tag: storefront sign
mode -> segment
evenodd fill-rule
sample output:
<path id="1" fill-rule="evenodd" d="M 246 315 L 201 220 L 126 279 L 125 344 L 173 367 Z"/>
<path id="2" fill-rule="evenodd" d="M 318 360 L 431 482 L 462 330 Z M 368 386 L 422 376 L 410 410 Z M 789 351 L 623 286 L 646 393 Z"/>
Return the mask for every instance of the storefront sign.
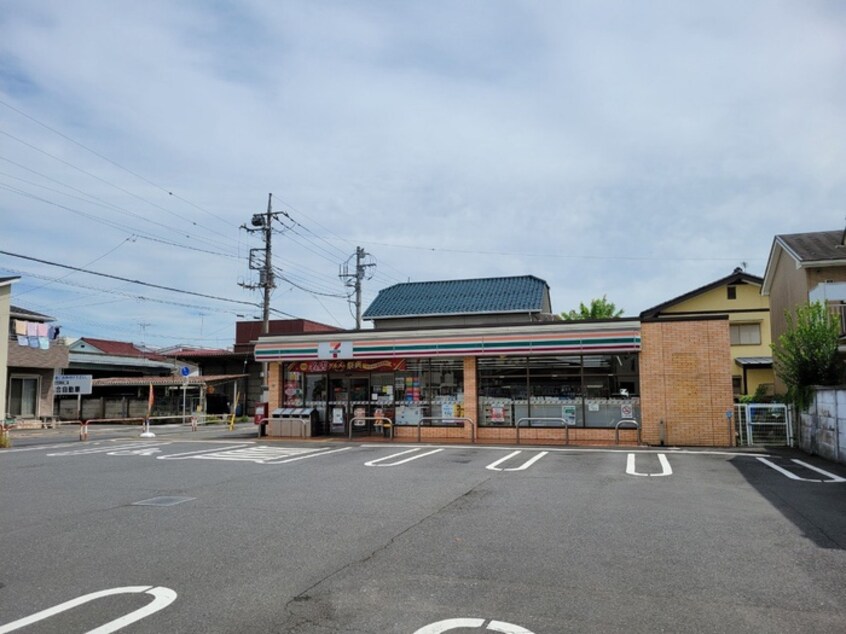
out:
<path id="1" fill-rule="evenodd" d="M 333 342 L 318 342 L 318 359 L 351 359 L 353 356 L 353 341 L 337 341 Z"/>
<path id="2" fill-rule="evenodd" d="M 385 360 L 369 360 L 310 361 L 296 362 L 291 364 L 289 370 L 294 371 L 312 373 L 341 372 L 357 371 L 366 372 L 383 372 L 402 371 L 406 370 L 406 361 L 403 359 L 389 359 Z"/>

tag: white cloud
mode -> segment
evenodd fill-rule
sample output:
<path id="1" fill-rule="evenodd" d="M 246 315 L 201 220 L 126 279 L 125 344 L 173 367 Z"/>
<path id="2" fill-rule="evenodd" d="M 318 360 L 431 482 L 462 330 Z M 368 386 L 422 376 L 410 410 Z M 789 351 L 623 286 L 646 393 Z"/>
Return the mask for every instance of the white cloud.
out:
<path id="1" fill-rule="evenodd" d="M 603 293 L 631 314 L 727 274 L 744 260 L 752 273 L 762 273 L 773 233 L 839 228 L 843 221 L 844 175 L 844 12 L 832 3 L 560 3 L 274 3 L 257 0 L 227 3 L 8 2 L 0 23 L 0 99 L 136 173 L 142 180 L 0 105 L 0 129 L 97 176 L 92 177 L 0 134 L 0 205 L 5 223 L 0 248 L 82 267 L 133 234 L 238 256 L 259 244 L 236 228 L 265 207 L 267 191 L 301 223 L 327 240 L 278 235 L 275 250 L 286 273 L 301 286 L 341 292 L 336 266 L 361 243 L 381 262 L 367 296 L 396 281 L 533 273 L 548 280 L 559 312 Z M 159 304 L 54 284 L 21 295 L 20 302 L 56 315 L 76 333 L 130 339 L 158 334 L 162 344 L 208 334 L 231 340 L 233 314 Z M 89 268 L 213 295 L 259 301 L 235 282 L 249 277 L 246 262 L 137 238 Z M 274 308 L 317 320 L 353 324 L 342 300 L 312 297 L 288 284 L 276 290 Z M 50 276 L 63 272 L 3 256 L 0 265 Z M 76 273 L 67 280 L 110 289 L 128 286 Z M 130 287 L 130 292 L 179 301 L 173 294 Z M 74 186 L 73 198 L 42 187 L 65 190 L 44 176 Z M 20 293 L 44 283 L 24 278 Z M 229 309 L 197 298 L 183 303 Z M 56 205 L 105 218 L 97 221 Z M 91 293 L 84 305 L 72 298 Z"/>

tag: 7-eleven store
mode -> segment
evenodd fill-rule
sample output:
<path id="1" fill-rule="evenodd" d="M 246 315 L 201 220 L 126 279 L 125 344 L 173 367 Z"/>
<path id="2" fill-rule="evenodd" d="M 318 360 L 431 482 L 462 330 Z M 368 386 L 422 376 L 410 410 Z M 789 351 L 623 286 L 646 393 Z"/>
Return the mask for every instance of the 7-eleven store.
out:
<path id="1" fill-rule="evenodd" d="M 391 420 L 396 440 L 450 440 L 486 442 L 517 442 L 534 442 L 606 444 L 615 442 L 617 423 L 630 418 L 640 423 L 643 442 L 651 444 L 731 445 L 735 434 L 724 412 L 732 409 L 731 369 L 726 319 L 683 320 L 642 323 L 634 318 L 592 322 L 547 322 L 518 325 L 393 331 L 373 330 L 262 337 L 255 346 L 256 361 L 269 361 L 270 408 L 309 408 L 316 412 L 315 434 L 359 438 L 383 432 L 378 419 Z M 635 443 L 638 434 L 626 424 L 619 431 L 620 443 Z"/>

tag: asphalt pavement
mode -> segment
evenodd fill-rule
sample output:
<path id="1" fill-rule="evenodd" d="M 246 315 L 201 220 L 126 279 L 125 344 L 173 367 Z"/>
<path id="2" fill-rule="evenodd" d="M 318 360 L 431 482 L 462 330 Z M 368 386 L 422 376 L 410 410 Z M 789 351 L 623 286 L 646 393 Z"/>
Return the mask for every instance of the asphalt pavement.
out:
<path id="1" fill-rule="evenodd" d="M 846 632 L 846 468 L 796 452 L 625 450 L 264 441 L 255 437 L 255 427 L 242 425 L 232 432 L 221 426 L 189 433 L 184 427 L 154 428 L 156 439 L 138 439 L 137 429 L 92 430 L 89 442 L 79 442 L 76 430 L 41 430 L 15 435 L 13 449 L 0 451 L 0 632 L 86 632 L 112 622 L 104 631 L 147 632 L 220 632 L 458 634 L 485 632 L 552 634 L 563 632 Z"/>

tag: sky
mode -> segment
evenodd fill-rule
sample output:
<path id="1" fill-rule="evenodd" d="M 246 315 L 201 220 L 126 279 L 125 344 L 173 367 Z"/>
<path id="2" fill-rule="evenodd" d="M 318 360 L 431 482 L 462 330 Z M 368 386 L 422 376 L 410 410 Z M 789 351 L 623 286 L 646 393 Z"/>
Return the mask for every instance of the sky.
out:
<path id="1" fill-rule="evenodd" d="M 179 345 L 214 348 L 232 346 L 236 320 L 261 317 L 261 292 L 242 287 L 259 281 L 249 266 L 249 250 L 262 248 L 261 236 L 239 228 L 271 205 L 278 214 L 271 243 L 278 282 L 272 297 L 273 318 L 300 317 L 350 329 L 356 323 L 339 270 L 361 246 L 374 264 L 363 284 L 363 311 L 382 289 L 400 282 L 537 275 L 549 284 L 554 312 L 565 312 L 604 294 L 629 316 L 730 274 L 738 266 L 762 276 L 774 235 L 844 228 L 846 212 L 846 4 L 836 1 L 507 1 L 228 1 L 2 0 L 0 15 L 0 276 L 20 275 L 13 288 L 12 304 L 54 316 L 66 336 L 116 339 L 158 348 Z"/>

